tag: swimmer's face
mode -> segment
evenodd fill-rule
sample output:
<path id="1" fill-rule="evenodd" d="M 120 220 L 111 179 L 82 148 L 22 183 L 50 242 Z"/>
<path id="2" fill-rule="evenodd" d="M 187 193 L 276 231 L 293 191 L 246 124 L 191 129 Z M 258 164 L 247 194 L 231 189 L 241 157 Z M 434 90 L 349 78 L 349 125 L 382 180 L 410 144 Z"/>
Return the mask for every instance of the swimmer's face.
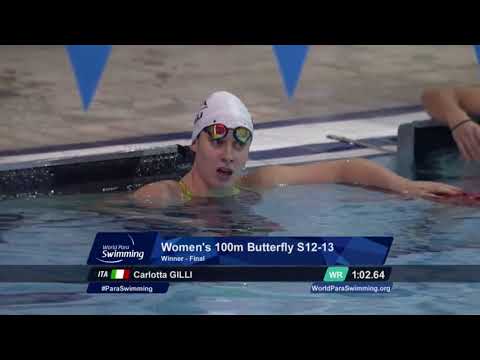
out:
<path id="1" fill-rule="evenodd" d="M 239 177 L 248 159 L 251 143 L 251 139 L 246 145 L 239 144 L 234 138 L 231 130 L 226 138 L 219 140 L 213 140 L 203 131 L 191 148 L 196 153 L 194 166 L 208 186 L 215 188 L 223 188 L 233 186 Z"/>

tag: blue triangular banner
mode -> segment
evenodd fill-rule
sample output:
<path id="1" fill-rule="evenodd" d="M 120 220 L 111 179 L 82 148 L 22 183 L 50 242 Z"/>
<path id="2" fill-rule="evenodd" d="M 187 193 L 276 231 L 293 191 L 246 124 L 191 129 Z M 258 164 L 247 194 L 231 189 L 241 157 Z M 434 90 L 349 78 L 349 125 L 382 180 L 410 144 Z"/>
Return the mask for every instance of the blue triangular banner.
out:
<path id="1" fill-rule="evenodd" d="M 303 68 L 309 49 L 310 45 L 274 45 L 273 49 L 277 59 L 279 67 L 288 96 L 290 99 L 294 94 L 296 90 Z"/>
<path id="2" fill-rule="evenodd" d="M 475 50 L 477 58 L 478 63 L 480 64 L 480 45 L 474 45 Z"/>
<path id="3" fill-rule="evenodd" d="M 82 100 L 84 111 L 87 111 L 96 92 L 110 54 L 111 53 L 112 45 L 66 45 L 67 50 L 77 82 L 78 87 Z"/>

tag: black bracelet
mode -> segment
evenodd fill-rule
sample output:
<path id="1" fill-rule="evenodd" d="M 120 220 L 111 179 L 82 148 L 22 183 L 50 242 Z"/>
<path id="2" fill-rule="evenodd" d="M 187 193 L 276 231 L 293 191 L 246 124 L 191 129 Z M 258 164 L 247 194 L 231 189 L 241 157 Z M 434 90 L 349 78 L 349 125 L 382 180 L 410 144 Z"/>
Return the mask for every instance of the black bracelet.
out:
<path id="1" fill-rule="evenodd" d="M 474 121 L 470 119 L 466 119 L 468 120 L 465 120 L 461 122 L 454 126 L 451 130 L 452 133 L 457 129 L 463 125 L 468 122 L 472 122 Z"/>

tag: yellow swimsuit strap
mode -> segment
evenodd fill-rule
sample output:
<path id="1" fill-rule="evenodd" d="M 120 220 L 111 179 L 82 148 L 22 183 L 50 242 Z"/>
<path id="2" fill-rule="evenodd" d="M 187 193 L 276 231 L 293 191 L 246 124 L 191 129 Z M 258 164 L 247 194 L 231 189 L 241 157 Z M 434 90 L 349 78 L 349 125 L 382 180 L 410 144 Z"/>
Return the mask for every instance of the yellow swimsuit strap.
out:
<path id="1" fill-rule="evenodd" d="M 189 201 L 192 200 L 193 196 L 193 194 L 185 183 L 181 179 L 179 182 L 179 186 L 181 191 L 182 197 L 185 201 Z M 233 195 L 238 195 L 241 191 L 240 187 L 234 186 L 233 191 Z"/>
<path id="2" fill-rule="evenodd" d="M 180 179 L 179 184 L 183 200 L 188 201 L 192 200 L 193 196 L 192 192 L 191 192 L 186 184 L 181 180 Z"/>

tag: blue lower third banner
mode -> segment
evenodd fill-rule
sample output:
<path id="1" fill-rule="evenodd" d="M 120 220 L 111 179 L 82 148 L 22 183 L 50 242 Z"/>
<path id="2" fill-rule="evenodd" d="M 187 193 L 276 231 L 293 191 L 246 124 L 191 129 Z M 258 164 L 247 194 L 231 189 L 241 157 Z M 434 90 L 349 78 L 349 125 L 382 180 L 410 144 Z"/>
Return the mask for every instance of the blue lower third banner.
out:
<path id="1" fill-rule="evenodd" d="M 99 233 L 96 237 L 89 256 L 88 265 L 121 266 L 143 265 L 152 266 L 198 266 L 218 265 L 241 266 L 306 266 L 361 265 L 379 266 L 384 265 L 393 241 L 393 237 L 231 237 L 227 238 L 215 237 L 169 237 L 153 232 L 147 233 Z"/>

